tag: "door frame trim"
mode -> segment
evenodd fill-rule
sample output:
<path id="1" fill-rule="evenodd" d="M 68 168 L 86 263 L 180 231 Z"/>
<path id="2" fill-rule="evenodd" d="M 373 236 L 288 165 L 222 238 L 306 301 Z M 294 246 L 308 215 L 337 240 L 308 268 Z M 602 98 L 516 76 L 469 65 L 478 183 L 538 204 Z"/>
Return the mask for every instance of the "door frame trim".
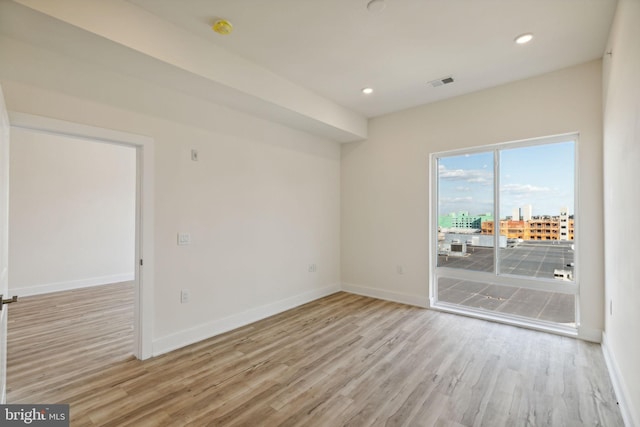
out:
<path id="1" fill-rule="evenodd" d="M 154 139 L 148 136 L 141 135 L 24 113 L 9 111 L 9 125 L 13 127 L 99 142 L 129 146 L 136 149 L 136 228 L 135 269 L 134 334 L 133 355 L 142 360 L 152 357 L 153 329 L 154 283 Z M 144 260 L 141 267 L 140 260 Z"/>

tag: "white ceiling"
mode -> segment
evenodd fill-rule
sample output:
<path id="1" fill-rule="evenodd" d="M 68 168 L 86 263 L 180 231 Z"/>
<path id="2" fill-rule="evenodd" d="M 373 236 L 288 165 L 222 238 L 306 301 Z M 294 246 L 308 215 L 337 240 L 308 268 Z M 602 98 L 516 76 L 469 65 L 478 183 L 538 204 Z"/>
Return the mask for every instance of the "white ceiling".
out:
<path id="1" fill-rule="evenodd" d="M 242 57 L 322 96 L 367 117 L 372 117 L 533 76 L 602 57 L 617 0 L 386 0 L 386 8 L 379 12 L 368 12 L 366 0 L 126 0 L 220 48 Z M 233 22 L 234 30 L 230 36 L 221 36 L 211 31 L 210 26 L 218 17 Z M 513 42 L 516 35 L 530 31 L 536 36 L 531 43 L 521 46 Z M 450 75 L 454 76 L 455 84 L 433 88 L 427 82 Z M 361 93 L 361 87 L 372 86 L 374 93 L 368 96 Z"/>
<path id="2" fill-rule="evenodd" d="M 240 111 L 338 142 L 366 140 L 369 118 L 538 75 L 602 57 L 617 0 L 385 0 L 386 7 L 380 13 L 367 11 L 367 0 L 39 0 L 0 0 L 0 36 L 40 48 L 31 54 L 55 53 L 59 68 L 68 66 L 67 58 L 142 80 L 172 93 L 180 93 Z M 0 51 L 0 77 L 37 83 L 19 45 L 8 43 L 12 50 Z M 71 67 L 68 82 L 60 82 L 60 90 L 83 94 L 95 92 L 96 79 Z M 139 103 L 120 87 L 109 87 L 109 102 L 128 108 Z M 218 18 L 230 19 L 234 26 L 233 34 L 224 37 L 211 31 L 211 24 Z M 528 45 L 515 45 L 515 36 L 530 31 L 536 38 Z M 456 82 L 435 88 L 427 82 L 452 75 Z M 145 113 L 159 114 L 162 102 L 150 110 L 146 107 Z M 372 95 L 363 95 L 362 87 L 373 87 Z"/>

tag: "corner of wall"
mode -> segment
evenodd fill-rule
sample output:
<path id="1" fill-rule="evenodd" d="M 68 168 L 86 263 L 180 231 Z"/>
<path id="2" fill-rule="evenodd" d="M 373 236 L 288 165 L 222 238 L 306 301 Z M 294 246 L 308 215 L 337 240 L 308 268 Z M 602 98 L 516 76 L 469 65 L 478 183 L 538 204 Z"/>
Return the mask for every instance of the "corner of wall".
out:
<path id="1" fill-rule="evenodd" d="M 347 283 L 342 283 L 342 290 L 349 293 L 383 300 L 425 308 L 429 308 L 429 302 L 428 297 L 423 296 L 400 293 L 384 290 Z"/>
<path id="2" fill-rule="evenodd" d="M 587 341 L 595 343 L 601 343 L 603 331 L 602 330 L 580 326 L 578 329 L 578 338 Z"/>

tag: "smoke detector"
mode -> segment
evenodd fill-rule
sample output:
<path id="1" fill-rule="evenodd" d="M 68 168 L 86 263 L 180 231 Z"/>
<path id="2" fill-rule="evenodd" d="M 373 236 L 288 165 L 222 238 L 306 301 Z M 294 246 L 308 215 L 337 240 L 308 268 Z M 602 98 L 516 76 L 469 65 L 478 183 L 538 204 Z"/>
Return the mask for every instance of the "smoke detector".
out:
<path id="1" fill-rule="evenodd" d="M 212 27 L 213 31 L 221 35 L 227 35 L 231 33 L 233 29 L 233 28 L 232 24 L 228 21 L 224 19 L 220 19 L 216 21 L 215 21 Z"/>
<path id="2" fill-rule="evenodd" d="M 437 87 L 452 83 L 454 82 L 454 78 L 452 76 L 448 76 L 446 77 L 445 77 L 427 82 L 433 87 Z"/>

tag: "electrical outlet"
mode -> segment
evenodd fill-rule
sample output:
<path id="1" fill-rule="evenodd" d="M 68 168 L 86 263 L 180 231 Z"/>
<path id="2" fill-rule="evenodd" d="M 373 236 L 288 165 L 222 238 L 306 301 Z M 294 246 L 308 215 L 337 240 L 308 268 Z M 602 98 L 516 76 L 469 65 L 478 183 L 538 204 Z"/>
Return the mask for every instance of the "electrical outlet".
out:
<path id="1" fill-rule="evenodd" d="M 317 267 L 316 264 L 309 264 L 308 271 L 308 272 L 312 273 L 317 271 Z"/>
<path id="2" fill-rule="evenodd" d="M 402 265 L 398 265 L 397 264 L 396 269 L 397 274 L 402 275 L 404 274 L 404 267 Z"/>
<path id="3" fill-rule="evenodd" d="M 190 299 L 190 292 L 188 289 L 184 289 L 182 290 L 181 291 L 180 298 L 180 302 L 183 304 L 188 303 Z"/>
<path id="4" fill-rule="evenodd" d="M 199 155 L 197 150 L 196 149 L 192 149 L 191 152 L 191 160 L 194 161 L 198 161 L 199 159 Z"/>
<path id="5" fill-rule="evenodd" d="M 177 241 L 178 245 L 189 245 L 191 242 L 191 238 L 189 233 L 178 233 L 178 236 Z"/>

